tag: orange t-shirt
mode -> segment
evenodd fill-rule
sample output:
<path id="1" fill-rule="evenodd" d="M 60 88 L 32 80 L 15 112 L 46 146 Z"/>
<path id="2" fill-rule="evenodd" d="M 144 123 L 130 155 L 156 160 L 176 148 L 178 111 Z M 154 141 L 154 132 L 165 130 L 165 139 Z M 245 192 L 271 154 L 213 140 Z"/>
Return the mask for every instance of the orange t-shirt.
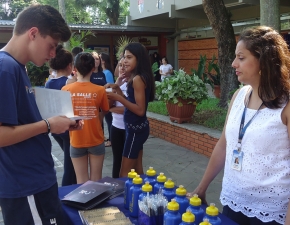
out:
<path id="1" fill-rule="evenodd" d="M 99 145 L 104 142 L 104 136 L 103 132 L 99 118 L 99 107 L 104 111 L 108 111 L 109 109 L 108 98 L 107 100 L 106 92 L 104 87 L 93 84 L 90 82 L 77 82 L 70 84 L 63 87 L 62 90 L 70 91 L 71 95 L 74 112 L 75 115 L 88 117 L 90 119 L 84 120 L 83 130 L 70 131 L 70 142 L 71 146 L 78 148 L 89 147 Z"/>

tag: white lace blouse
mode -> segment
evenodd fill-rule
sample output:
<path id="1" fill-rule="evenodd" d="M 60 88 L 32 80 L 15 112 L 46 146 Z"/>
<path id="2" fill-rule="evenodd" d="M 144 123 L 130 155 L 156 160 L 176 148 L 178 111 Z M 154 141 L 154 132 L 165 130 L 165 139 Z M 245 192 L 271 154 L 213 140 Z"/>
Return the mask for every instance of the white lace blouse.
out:
<path id="1" fill-rule="evenodd" d="M 279 223 L 283 224 L 285 220 L 290 194 L 290 142 L 288 136 L 287 127 L 282 122 L 281 117 L 281 113 L 284 107 L 280 109 L 271 109 L 265 108 L 260 110 L 247 129 L 242 140 L 242 150 L 244 154 L 242 166 L 242 170 L 238 171 L 231 168 L 231 163 L 233 151 L 236 147 L 238 140 L 238 136 L 241 119 L 245 105 L 245 97 L 251 86 L 245 86 L 239 92 L 233 104 L 229 115 L 225 133 L 227 142 L 224 175 L 220 200 L 223 205 L 227 205 L 233 210 L 237 212 L 239 211 L 249 217 L 256 217 L 265 223 L 274 220 Z M 249 109 L 246 110 L 245 125 L 250 120 L 257 110 Z"/>

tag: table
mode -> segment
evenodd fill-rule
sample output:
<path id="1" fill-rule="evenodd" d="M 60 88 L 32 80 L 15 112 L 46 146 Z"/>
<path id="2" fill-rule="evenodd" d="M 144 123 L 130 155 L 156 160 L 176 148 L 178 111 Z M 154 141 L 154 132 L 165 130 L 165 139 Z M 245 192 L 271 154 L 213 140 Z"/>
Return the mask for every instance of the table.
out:
<path id="1" fill-rule="evenodd" d="M 138 225 L 138 221 L 137 218 L 135 218 L 129 217 L 129 210 L 124 209 L 124 199 L 123 195 L 121 195 L 115 198 L 104 202 L 100 204 L 97 208 L 100 208 L 112 206 L 118 207 L 120 211 L 122 211 L 125 215 L 125 216 L 130 218 L 131 222 L 135 224 L 136 225 Z M 78 210 L 67 205 L 63 204 L 62 204 L 64 212 L 67 222 L 66 224 L 71 225 L 82 225 L 82 222 L 79 216 L 78 211 Z M 77 188 L 77 187 L 81 185 L 71 185 L 69 186 L 59 187 L 59 198 L 61 199 L 70 192 Z M 228 218 L 221 214 L 219 216 L 222 221 L 222 225 L 237 225 L 237 224 Z M 203 205 L 204 210 L 205 209 L 206 205 Z"/>

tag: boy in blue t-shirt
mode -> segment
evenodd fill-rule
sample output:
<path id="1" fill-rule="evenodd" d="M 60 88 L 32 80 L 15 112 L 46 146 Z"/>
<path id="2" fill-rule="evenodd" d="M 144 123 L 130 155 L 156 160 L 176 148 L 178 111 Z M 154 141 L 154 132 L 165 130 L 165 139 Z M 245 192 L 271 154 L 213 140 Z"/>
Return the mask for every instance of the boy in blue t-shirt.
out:
<path id="1" fill-rule="evenodd" d="M 55 56 L 55 51 L 59 41 L 68 41 L 71 35 L 70 29 L 58 11 L 52 6 L 38 5 L 32 5 L 20 12 L 17 18 L 12 37 L 6 46 L 0 50 L 0 182 L 0 203 L 5 225 L 42 224 L 64 224 L 62 214 L 61 204 L 58 197 L 58 189 L 54 164 L 51 154 L 51 144 L 48 133 L 62 133 L 69 129 L 81 129 L 82 125 L 63 116 L 58 116 L 42 120 L 35 101 L 34 93 L 25 69 L 25 64 L 31 61 L 37 66 L 41 66 L 47 61 Z"/>

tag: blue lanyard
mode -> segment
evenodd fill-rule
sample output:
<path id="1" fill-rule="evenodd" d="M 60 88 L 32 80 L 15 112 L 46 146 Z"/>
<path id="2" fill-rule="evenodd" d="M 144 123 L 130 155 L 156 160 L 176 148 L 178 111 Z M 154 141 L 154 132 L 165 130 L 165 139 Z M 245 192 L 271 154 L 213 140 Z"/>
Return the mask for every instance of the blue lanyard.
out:
<path id="1" fill-rule="evenodd" d="M 246 130 L 256 116 L 259 111 L 261 108 L 263 104 L 263 102 L 260 106 L 257 111 L 253 116 L 244 127 L 245 120 L 246 110 L 252 93 L 252 90 L 251 92 L 248 99 L 244 109 L 240 125 L 239 134 L 239 138 L 238 143 L 241 144 L 241 142 L 246 131 Z"/>

